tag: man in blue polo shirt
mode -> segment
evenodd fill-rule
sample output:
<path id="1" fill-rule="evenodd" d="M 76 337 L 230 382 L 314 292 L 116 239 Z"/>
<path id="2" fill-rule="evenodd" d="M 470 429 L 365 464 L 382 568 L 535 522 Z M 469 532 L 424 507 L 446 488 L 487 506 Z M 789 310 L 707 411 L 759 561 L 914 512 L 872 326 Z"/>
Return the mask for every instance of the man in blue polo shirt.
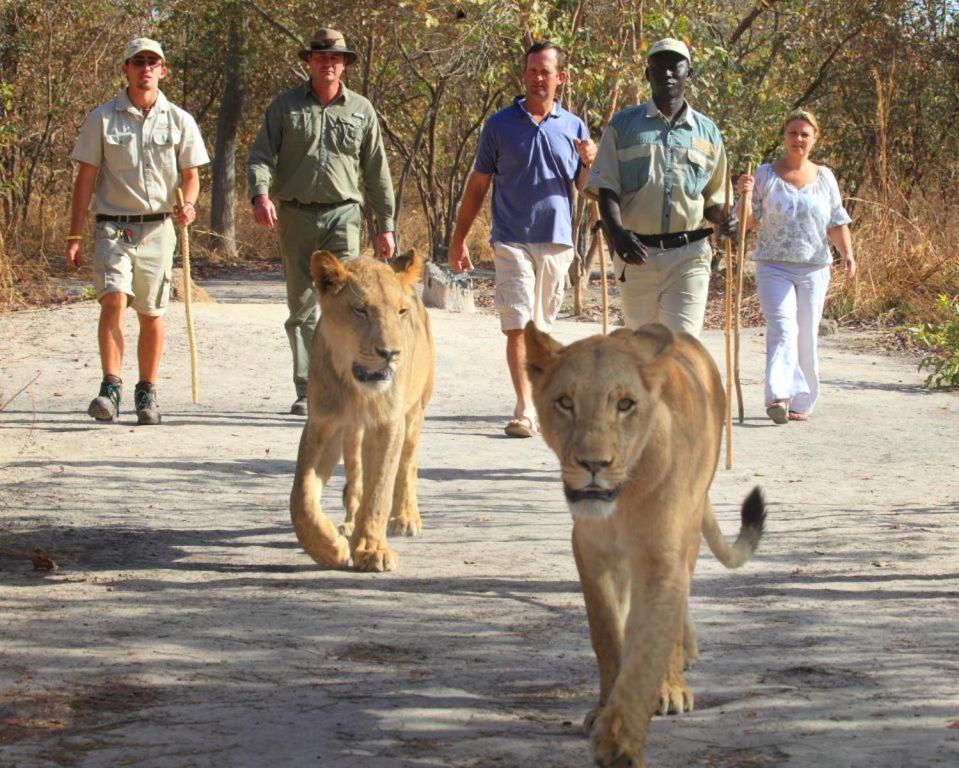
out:
<path id="1" fill-rule="evenodd" d="M 526 374 L 523 329 L 531 319 L 542 330 L 549 330 L 562 304 L 566 274 L 573 259 L 572 214 L 573 184 L 581 191 L 596 150 L 582 121 L 555 101 L 556 88 L 566 80 L 562 51 L 549 40 L 533 44 L 526 52 L 523 76 L 525 96 L 517 97 L 512 105 L 490 116 L 481 134 L 474 168 L 466 185 L 447 259 L 454 273 L 473 268 L 465 240 L 489 189 L 493 185 L 491 242 L 493 247 L 496 279 L 495 303 L 507 341 L 507 362 L 516 395 L 513 417 L 505 426 L 507 436 L 530 437 L 538 431 L 529 381 Z"/>

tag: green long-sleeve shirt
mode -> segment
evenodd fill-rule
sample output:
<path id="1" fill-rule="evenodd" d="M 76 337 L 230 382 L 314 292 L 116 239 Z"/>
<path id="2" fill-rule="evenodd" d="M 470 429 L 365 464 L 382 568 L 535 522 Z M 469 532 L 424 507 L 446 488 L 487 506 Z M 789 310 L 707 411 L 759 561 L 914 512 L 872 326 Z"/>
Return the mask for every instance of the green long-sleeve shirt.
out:
<path id="1" fill-rule="evenodd" d="M 390 172 L 378 119 L 371 103 L 360 95 L 342 86 L 339 94 L 325 108 L 313 92 L 309 82 L 276 95 L 267 109 L 262 126 L 248 154 L 248 187 L 251 198 L 261 194 L 269 194 L 281 201 L 295 200 L 304 203 L 338 203 L 352 200 L 362 205 L 365 196 L 372 206 L 380 233 L 395 231 L 395 202 Z"/>

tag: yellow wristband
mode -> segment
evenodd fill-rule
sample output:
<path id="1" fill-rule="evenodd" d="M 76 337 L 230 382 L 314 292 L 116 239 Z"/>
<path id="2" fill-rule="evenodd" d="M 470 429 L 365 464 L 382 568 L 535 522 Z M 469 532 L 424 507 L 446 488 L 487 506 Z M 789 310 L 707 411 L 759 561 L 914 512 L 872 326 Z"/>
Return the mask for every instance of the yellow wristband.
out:
<path id="1" fill-rule="evenodd" d="M 66 239 L 68 241 L 81 241 L 85 238 L 81 235 L 68 235 Z"/>

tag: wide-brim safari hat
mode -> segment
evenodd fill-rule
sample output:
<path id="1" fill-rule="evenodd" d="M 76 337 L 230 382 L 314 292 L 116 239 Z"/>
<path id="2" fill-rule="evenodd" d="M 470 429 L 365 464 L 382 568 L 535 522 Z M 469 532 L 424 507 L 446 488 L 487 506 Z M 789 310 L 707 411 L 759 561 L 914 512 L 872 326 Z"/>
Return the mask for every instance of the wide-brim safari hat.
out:
<path id="1" fill-rule="evenodd" d="M 324 28 L 315 33 L 307 48 L 302 49 L 297 55 L 305 62 L 313 51 L 343 54 L 347 65 L 353 64 L 358 58 L 358 54 L 347 47 L 344 36 L 337 30 L 330 28 Z"/>

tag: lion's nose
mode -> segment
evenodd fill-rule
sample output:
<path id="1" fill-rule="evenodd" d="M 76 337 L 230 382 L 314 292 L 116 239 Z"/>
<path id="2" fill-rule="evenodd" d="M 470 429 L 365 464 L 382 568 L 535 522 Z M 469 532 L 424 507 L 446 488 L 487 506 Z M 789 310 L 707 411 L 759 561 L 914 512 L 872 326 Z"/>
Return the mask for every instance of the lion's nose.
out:
<path id="1" fill-rule="evenodd" d="M 384 359 L 387 364 L 391 363 L 400 356 L 400 350 L 396 349 L 387 349 L 378 347 L 374 349 L 378 355 Z"/>
<path id="2" fill-rule="evenodd" d="M 611 461 L 607 460 L 592 460 L 580 459 L 577 460 L 578 464 L 589 471 L 594 477 L 600 470 L 610 466 Z"/>

